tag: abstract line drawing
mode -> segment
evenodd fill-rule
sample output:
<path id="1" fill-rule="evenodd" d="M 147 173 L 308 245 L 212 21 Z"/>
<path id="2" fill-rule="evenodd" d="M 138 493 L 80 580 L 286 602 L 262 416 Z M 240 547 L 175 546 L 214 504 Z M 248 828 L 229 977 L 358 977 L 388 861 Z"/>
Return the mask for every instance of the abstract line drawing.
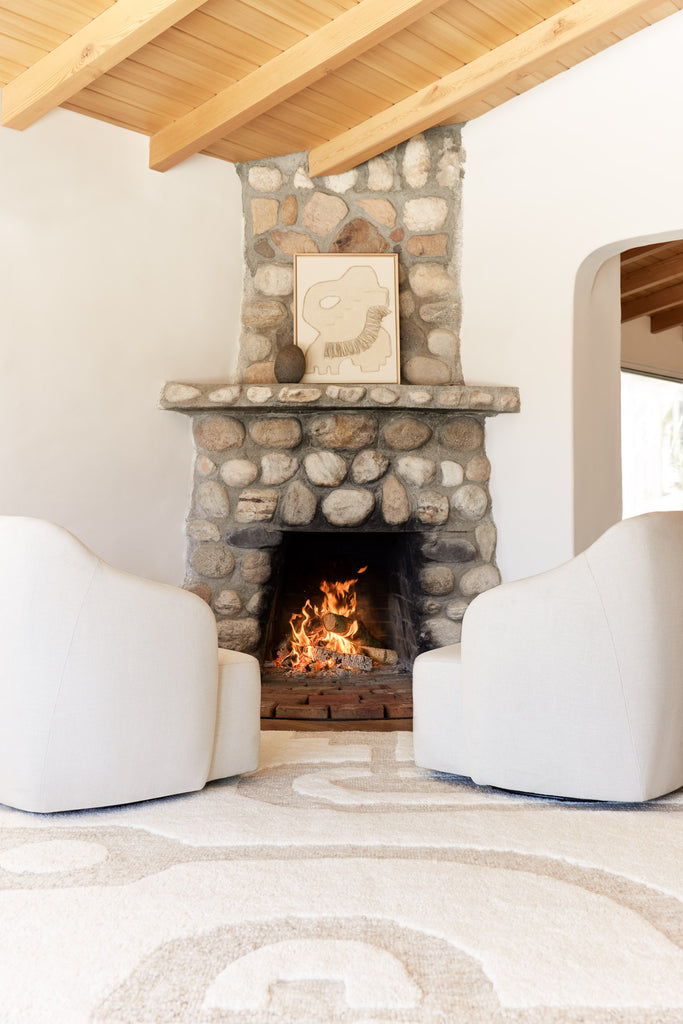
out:
<path id="1" fill-rule="evenodd" d="M 297 321 L 297 342 L 305 352 L 306 360 L 305 381 L 335 378 L 347 382 L 370 381 L 394 383 L 398 381 L 398 333 L 396 323 L 396 256 L 372 256 L 358 257 L 314 256 L 297 256 L 295 262 L 297 273 L 296 303 Z"/>

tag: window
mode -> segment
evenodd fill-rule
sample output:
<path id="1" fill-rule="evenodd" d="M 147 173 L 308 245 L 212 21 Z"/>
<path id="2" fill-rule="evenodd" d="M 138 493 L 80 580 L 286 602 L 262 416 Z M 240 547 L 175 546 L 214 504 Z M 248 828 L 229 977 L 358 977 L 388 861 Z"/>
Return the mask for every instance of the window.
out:
<path id="1" fill-rule="evenodd" d="M 683 510 L 683 383 L 623 371 L 621 376 L 622 436 L 622 474 L 623 514 L 625 518 L 649 511 L 678 509 Z"/>

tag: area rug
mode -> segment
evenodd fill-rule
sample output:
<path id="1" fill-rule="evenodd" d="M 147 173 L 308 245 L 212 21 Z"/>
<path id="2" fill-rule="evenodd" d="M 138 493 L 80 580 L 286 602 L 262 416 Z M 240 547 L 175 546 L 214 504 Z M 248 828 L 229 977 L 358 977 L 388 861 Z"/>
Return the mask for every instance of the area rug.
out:
<path id="1" fill-rule="evenodd" d="M 177 1022 L 243 1024 L 671 1024 L 683 1022 L 683 843 L 683 791 L 643 806 L 615 806 L 535 798 L 476 787 L 465 779 L 419 770 L 412 761 L 412 735 L 406 732 L 264 732 L 260 769 L 251 775 L 211 784 L 203 792 L 105 810 L 41 816 L 0 808 L 0 1021 L 27 1024 L 132 1024 Z"/>

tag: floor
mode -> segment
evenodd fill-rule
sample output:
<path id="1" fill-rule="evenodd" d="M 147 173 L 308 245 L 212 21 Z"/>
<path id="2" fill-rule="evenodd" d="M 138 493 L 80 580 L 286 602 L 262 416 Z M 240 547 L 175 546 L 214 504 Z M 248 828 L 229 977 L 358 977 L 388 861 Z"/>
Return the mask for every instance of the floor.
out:
<path id="1" fill-rule="evenodd" d="M 264 671 L 262 678 L 261 723 L 263 729 L 302 728 L 358 728 L 361 722 L 363 729 L 412 729 L 412 689 L 411 674 L 379 669 L 373 671 L 370 677 L 354 673 L 329 675 L 297 673 L 277 671 Z"/>

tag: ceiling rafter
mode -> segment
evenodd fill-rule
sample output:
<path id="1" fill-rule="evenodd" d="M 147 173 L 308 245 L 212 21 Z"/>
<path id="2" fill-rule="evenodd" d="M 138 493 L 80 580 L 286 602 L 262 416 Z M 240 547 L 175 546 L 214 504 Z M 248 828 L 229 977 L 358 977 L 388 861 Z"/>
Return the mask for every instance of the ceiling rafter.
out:
<path id="1" fill-rule="evenodd" d="M 113 5 L 40 59 L 3 88 L 1 122 L 5 126 L 23 130 L 54 108 L 67 101 L 101 75 L 116 65 L 203 4 L 206 0 L 118 0 Z"/>
<path id="2" fill-rule="evenodd" d="M 163 172 L 229 134 L 302 90 L 442 4 L 446 0 L 363 0 L 357 6 L 348 10 L 221 92 L 188 114 L 165 127 L 150 139 L 150 168 Z"/>
<path id="3" fill-rule="evenodd" d="M 666 260 L 662 260 L 627 272 L 622 272 L 621 283 L 621 291 L 622 297 L 629 297 L 640 291 L 669 283 L 683 277 L 683 254 L 678 254 Z"/>
<path id="4" fill-rule="evenodd" d="M 683 326 L 683 304 L 669 308 L 665 311 L 654 314 L 651 318 L 651 334 L 660 333 L 674 327 Z"/>
<path id="5" fill-rule="evenodd" d="M 661 0 L 579 0 L 572 5 L 378 114 L 311 150 L 309 154 L 309 173 L 314 176 L 339 173 L 373 157 L 435 124 L 458 119 L 462 110 L 487 94 L 514 84 L 522 77 L 533 73 L 550 60 L 559 60 L 565 52 L 618 25 L 626 15 L 634 17 L 660 5 Z"/>
<path id="6" fill-rule="evenodd" d="M 664 310 L 679 304 L 683 303 L 683 283 L 680 282 L 649 293 L 643 296 L 630 299 L 622 302 L 622 322 L 626 322 Z"/>

